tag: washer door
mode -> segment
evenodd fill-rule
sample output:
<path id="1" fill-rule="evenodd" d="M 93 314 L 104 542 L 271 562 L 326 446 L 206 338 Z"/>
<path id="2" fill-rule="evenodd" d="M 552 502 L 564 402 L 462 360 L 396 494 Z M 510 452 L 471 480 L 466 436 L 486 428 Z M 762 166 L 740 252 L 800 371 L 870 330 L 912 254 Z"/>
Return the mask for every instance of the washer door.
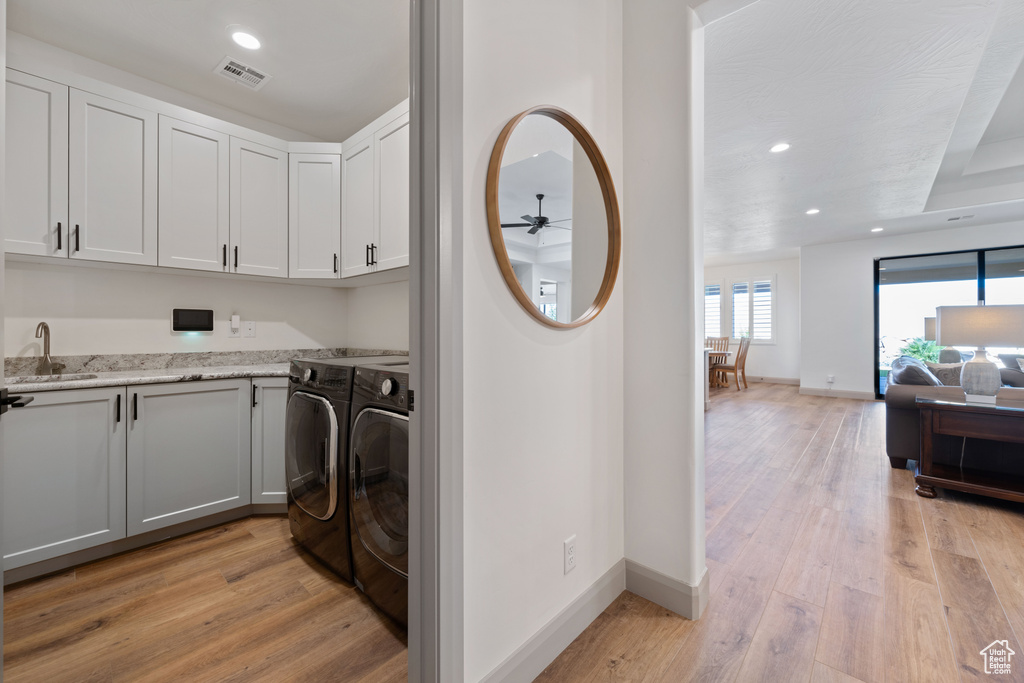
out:
<path id="1" fill-rule="evenodd" d="M 338 424 L 334 409 L 330 402 L 322 396 L 296 391 L 289 399 L 286 411 L 286 471 L 288 488 L 291 497 L 300 508 L 313 517 L 323 520 L 330 519 L 338 506 Z"/>
<path id="2" fill-rule="evenodd" d="M 371 408 L 361 411 L 353 424 L 351 435 L 350 463 L 351 505 L 355 529 L 362 546 L 380 561 L 403 576 L 408 577 L 409 498 L 408 493 L 409 463 L 409 439 L 408 416 Z"/>

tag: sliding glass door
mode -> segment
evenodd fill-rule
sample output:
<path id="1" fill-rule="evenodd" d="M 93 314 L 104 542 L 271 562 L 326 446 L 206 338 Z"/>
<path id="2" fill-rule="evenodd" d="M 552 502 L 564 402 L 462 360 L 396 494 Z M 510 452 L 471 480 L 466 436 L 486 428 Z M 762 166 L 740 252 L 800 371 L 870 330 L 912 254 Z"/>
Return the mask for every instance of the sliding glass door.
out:
<path id="1" fill-rule="evenodd" d="M 885 394 L 886 381 L 891 362 L 900 356 L 907 355 L 931 362 L 939 362 L 941 349 L 935 342 L 934 331 L 935 309 L 939 306 L 957 306 L 974 305 L 983 302 L 989 305 L 1024 304 L 1024 247 L 956 252 L 878 259 L 875 263 L 876 396 L 881 397 Z M 944 360 L 958 360 L 956 352 L 946 352 Z M 993 354 L 1008 351 L 992 349 Z"/>

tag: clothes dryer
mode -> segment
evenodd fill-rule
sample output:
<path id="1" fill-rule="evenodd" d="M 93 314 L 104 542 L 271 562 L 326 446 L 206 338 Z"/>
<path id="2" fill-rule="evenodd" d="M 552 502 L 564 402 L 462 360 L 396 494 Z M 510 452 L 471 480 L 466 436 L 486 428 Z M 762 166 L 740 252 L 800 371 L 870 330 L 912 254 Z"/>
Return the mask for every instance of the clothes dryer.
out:
<path id="1" fill-rule="evenodd" d="M 408 601 L 409 500 L 409 410 L 408 365 L 390 366 L 367 364 L 355 368 L 352 402 L 349 457 L 349 502 L 354 580 L 356 585 L 386 614 L 403 626 L 407 625 Z"/>
<path id="2" fill-rule="evenodd" d="M 290 530 L 295 540 L 344 580 L 351 582 L 353 578 L 349 533 L 347 481 L 347 454 L 354 367 L 357 362 L 407 363 L 407 356 L 377 356 L 327 359 L 296 359 L 291 361 L 289 372 L 289 396 L 286 411 L 286 447 L 285 458 Z"/>

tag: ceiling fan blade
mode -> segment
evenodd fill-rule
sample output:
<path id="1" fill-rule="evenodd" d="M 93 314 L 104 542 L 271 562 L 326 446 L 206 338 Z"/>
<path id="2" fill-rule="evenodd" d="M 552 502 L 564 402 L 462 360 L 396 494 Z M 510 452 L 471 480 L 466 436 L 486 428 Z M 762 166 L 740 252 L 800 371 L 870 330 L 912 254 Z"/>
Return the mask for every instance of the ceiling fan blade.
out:
<path id="1" fill-rule="evenodd" d="M 521 218 L 526 221 L 528 221 L 531 225 L 535 223 L 536 223 L 536 219 L 532 216 L 528 215 L 522 215 Z"/>
<path id="2" fill-rule="evenodd" d="M 512 223 L 510 224 L 501 224 L 501 228 L 522 227 L 533 226 L 533 223 Z"/>
<path id="3" fill-rule="evenodd" d="M 531 235 L 536 233 L 541 227 L 544 227 L 540 224 L 534 224 L 532 228 L 526 232 Z"/>
<path id="4" fill-rule="evenodd" d="M 559 225 L 549 224 L 545 227 L 549 227 L 568 231 L 572 231 L 572 227 L 570 226 L 565 226 Z"/>
<path id="5" fill-rule="evenodd" d="M 563 219 L 559 219 L 554 221 L 547 221 L 550 223 L 557 223 L 561 222 L 570 221 L 573 219 L 571 218 L 567 218 Z"/>

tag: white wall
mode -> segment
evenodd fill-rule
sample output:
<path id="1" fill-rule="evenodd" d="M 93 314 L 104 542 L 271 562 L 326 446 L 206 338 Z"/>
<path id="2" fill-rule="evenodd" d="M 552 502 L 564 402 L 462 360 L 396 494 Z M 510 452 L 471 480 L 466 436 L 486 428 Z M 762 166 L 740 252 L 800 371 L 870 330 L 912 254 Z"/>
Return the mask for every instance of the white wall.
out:
<path id="1" fill-rule="evenodd" d="M 346 346 L 357 349 L 409 351 L 409 281 L 402 281 L 393 283 L 383 284 L 346 290 L 348 298 L 347 307 Z"/>
<path id="2" fill-rule="evenodd" d="M 895 257 L 937 252 L 1019 245 L 1024 243 L 1024 220 L 1011 223 L 919 233 L 805 247 L 801 249 L 801 350 L 800 377 L 802 389 L 827 389 L 826 375 L 836 375 L 832 391 L 849 391 L 874 395 L 874 311 L 873 262 L 875 258 Z"/>
<path id="3" fill-rule="evenodd" d="M 38 323 L 45 320 L 52 330 L 51 354 L 58 355 L 224 351 L 345 347 L 348 345 L 346 290 L 268 282 L 60 265 L 49 265 L 12 261 L 6 265 L 6 309 L 4 347 L 6 356 L 40 356 L 40 341 L 33 336 Z M 213 308 L 216 328 L 211 335 L 184 335 L 171 333 L 170 318 L 172 308 Z M 227 327 L 231 313 L 256 322 L 256 338 L 227 338 Z"/>
<path id="4" fill-rule="evenodd" d="M 590 324 L 568 331 L 544 327 L 524 313 L 506 288 L 489 243 L 484 201 L 486 168 L 496 137 L 509 118 L 533 105 L 550 104 L 567 109 L 589 129 L 607 158 L 617 188 L 622 188 L 621 0 L 463 1 L 463 210 L 461 271 L 454 276 L 462 286 L 464 523 L 464 679 L 476 682 L 498 666 L 623 557 L 622 447 L 623 435 L 622 366 L 622 281 L 602 313 Z M 577 535 L 578 568 L 563 576 L 563 540 Z"/>
<path id="5" fill-rule="evenodd" d="M 731 283 L 775 277 L 774 303 L 775 329 L 775 340 L 773 344 L 753 343 L 748 353 L 746 368 L 748 379 L 757 377 L 798 380 L 800 376 L 800 259 L 788 259 L 779 261 L 760 262 L 708 267 L 704 269 L 704 284 L 720 284 L 722 288 L 722 331 L 705 330 L 705 336 L 724 336 L 729 334 L 732 317 L 731 294 Z M 731 347 L 735 352 L 739 344 L 733 343 Z"/>

